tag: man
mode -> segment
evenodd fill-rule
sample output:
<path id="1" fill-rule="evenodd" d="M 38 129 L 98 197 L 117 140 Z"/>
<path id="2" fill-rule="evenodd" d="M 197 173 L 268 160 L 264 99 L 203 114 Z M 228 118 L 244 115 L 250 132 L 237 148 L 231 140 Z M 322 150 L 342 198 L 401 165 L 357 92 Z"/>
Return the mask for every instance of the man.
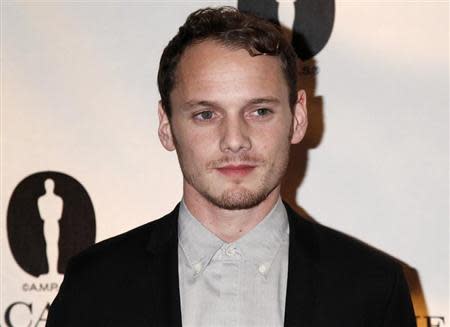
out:
<path id="1" fill-rule="evenodd" d="M 159 109 L 159 137 L 163 146 L 170 151 L 176 150 L 184 178 L 182 202 L 167 216 L 114 238 L 101 242 L 72 259 L 66 270 L 65 280 L 49 312 L 47 326 L 318 326 L 416 326 L 407 287 L 399 265 L 383 255 L 337 232 L 302 219 L 280 200 L 280 182 L 286 170 L 290 145 L 302 141 L 307 125 L 306 94 L 296 88 L 296 57 L 294 51 L 276 27 L 266 21 L 240 13 L 232 8 L 224 7 L 193 12 L 165 49 L 161 59 L 158 82 L 161 98 Z"/>

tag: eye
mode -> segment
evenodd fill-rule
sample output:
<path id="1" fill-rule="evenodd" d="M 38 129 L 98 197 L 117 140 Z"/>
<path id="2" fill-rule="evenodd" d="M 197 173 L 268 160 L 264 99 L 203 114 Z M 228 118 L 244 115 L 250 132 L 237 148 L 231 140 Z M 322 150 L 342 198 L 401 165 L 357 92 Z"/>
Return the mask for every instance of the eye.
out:
<path id="1" fill-rule="evenodd" d="M 210 120 L 214 117 L 214 113 L 211 111 L 204 111 L 194 114 L 193 118 L 197 120 L 204 121 Z"/>
<path id="2" fill-rule="evenodd" d="M 254 115 L 258 117 L 263 117 L 268 115 L 273 112 L 271 111 L 273 110 L 271 110 L 267 108 L 259 108 L 253 112 Z"/>

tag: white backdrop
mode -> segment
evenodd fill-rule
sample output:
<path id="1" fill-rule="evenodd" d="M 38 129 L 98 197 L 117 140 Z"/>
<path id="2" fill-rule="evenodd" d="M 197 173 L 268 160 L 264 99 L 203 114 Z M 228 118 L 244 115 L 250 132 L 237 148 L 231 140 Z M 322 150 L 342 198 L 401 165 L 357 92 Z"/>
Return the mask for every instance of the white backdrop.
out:
<path id="1" fill-rule="evenodd" d="M 10 222 L 23 216 L 12 214 L 13 192 L 27 176 L 46 171 L 60 172 L 75 178 L 88 193 L 95 211 L 97 242 L 159 217 L 170 210 L 181 198 L 181 176 L 175 154 L 164 151 L 157 137 L 157 100 L 156 74 L 162 49 L 191 11 L 207 5 L 236 5 L 236 1 L 142 1 L 130 2 L 38 1 L 2 1 L 1 146 L 1 326 L 44 326 L 47 306 L 56 294 L 62 275 L 55 272 L 35 277 L 20 265 L 13 253 L 12 239 L 22 230 L 23 238 L 17 241 L 32 247 L 28 237 L 25 220 L 12 231 Z M 341 1 L 337 0 L 333 32 L 325 48 L 305 65 L 318 68 L 318 75 L 303 77 L 309 95 L 312 129 L 304 147 L 297 149 L 304 176 L 289 200 L 316 221 L 344 232 L 402 261 L 413 291 L 418 326 L 450 326 L 449 291 L 449 139 L 449 1 Z M 25 196 L 27 203 L 35 203 L 38 199 Z M 63 198 L 66 211 L 70 199 Z M 28 212 L 39 212 L 31 204 Z"/>

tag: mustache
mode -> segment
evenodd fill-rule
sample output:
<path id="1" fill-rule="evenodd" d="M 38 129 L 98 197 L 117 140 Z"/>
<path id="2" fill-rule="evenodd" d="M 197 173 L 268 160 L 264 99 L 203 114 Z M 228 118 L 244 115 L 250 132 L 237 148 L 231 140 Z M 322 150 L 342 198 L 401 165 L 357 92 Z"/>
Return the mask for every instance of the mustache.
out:
<path id="1" fill-rule="evenodd" d="M 246 154 L 241 154 L 237 156 L 225 156 L 216 160 L 213 160 L 209 162 L 208 161 L 207 168 L 219 168 L 229 164 L 238 165 L 259 165 L 265 163 L 264 159 L 258 156 Z"/>

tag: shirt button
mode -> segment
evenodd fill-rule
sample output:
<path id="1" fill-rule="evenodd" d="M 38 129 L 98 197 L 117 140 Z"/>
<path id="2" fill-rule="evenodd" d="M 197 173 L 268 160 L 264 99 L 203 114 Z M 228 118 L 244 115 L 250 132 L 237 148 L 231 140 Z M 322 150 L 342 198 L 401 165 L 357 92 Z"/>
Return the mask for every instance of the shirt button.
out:
<path id="1" fill-rule="evenodd" d="M 196 263 L 194 266 L 194 271 L 195 269 L 196 273 L 199 273 L 200 272 L 202 268 L 202 264 L 200 263 Z"/>
<path id="2" fill-rule="evenodd" d="M 267 269 L 265 265 L 263 264 L 261 265 L 260 265 L 258 269 L 261 274 L 264 274 L 265 273 Z"/>
<path id="3" fill-rule="evenodd" d="M 226 249 L 226 251 L 225 252 L 227 256 L 231 256 L 230 257 L 235 255 L 236 251 L 236 249 L 234 247 L 230 246 Z"/>

